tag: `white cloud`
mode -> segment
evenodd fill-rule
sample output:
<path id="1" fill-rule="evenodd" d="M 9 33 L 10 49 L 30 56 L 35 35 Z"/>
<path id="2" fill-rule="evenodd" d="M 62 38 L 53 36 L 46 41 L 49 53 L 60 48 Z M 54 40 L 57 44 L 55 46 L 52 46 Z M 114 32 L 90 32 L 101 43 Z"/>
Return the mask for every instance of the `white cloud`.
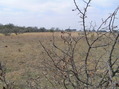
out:
<path id="1" fill-rule="evenodd" d="M 78 15 L 77 17 L 77 12 L 72 12 L 71 10 L 75 8 L 73 1 L 74 0 L 0 0 L 0 19 L 1 23 L 11 23 L 20 25 L 24 25 L 29 26 L 29 25 L 34 26 L 40 26 L 38 27 L 44 26 L 49 28 L 50 27 L 54 27 L 52 26 L 63 28 L 67 28 L 70 26 L 73 28 L 78 28 L 79 26 L 78 22 L 79 20 Z M 111 12 L 115 8 L 119 1 L 117 0 L 92 0 L 91 7 L 89 10 L 89 17 L 93 20 L 97 19 L 96 17 L 102 18 L 100 17 L 106 17 L 110 11 Z M 78 5 L 82 7 L 84 4 L 81 3 L 77 0 L 79 4 Z"/>

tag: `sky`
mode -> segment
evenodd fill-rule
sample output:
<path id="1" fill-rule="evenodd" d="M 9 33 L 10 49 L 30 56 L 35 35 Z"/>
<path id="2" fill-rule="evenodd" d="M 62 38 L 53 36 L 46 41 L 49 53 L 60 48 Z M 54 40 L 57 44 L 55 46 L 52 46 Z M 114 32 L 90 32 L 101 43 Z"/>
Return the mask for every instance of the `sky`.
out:
<path id="1" fill-rule="evenodd" d="M 75 29 L 80 29 L 80 22 L 79 24 L 80 19 L 77 11 L 72 11 L 72 9 L 75 9 L 75 4 L 74 6 L 73 0 L 0 0 L 0 23 L 3 24 L 13 23 L 15 25 L 22 26 L 26 26 L 26 27 L 30 26 L 35 27 L 35 26 L 40 28 L 41 27 L 49 28 L 53 27 L 57 27 L 61 29 L 66 29 L 70 27 L 70 28 Z M 91 5 L 89 8 L 88 13 L 88 18 L 87 23 L 89 23 L 91 21 L 96 22 L 96 24 L 100 24 L 102 18 L 105 18 L 119 6 L 119 0 L 92 0 Z M 83 0 L 76 0 L 80 8 L 83 8 L 85 4 L 81 1 Z"/>

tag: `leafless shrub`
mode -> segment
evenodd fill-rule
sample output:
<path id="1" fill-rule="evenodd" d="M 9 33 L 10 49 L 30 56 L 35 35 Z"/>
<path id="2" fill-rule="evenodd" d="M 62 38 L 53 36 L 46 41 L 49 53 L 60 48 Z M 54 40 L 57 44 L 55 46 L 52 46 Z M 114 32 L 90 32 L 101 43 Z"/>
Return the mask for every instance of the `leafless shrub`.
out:
<path id="1" fill-rule="evenodd" d="M 80 15 L 82 26 L 84 34 L 83 36 L 74 37 L 70 34 L 72 33 L 63 33 L 63 35 L 61 35 L 61 41 L 62 39 L 64 46 L 65 44 L 65 48 L 59 46 L 56 42 L 55 36 L 53 36 L 52 44 L 53 48 L 54 49 L 50 49 L 47 47 L 40 41 L 40 43 L 50 60 L 48 60 L 44 59 L 46 63 L 42 64 L 45 66 L 46 71 L 51 71 L 46 73 L 47 75 L 50 74 L 51 74 L 53 78 L 49 81 L 55 84 L 60 84 L 63 88 L 64 89 L 115 89 L 118 87 L 119 83 L 117 82 L 119 74 L 119 58 L 118 53 L 116 53 L 118 49 L 118 43 L 119 33 L 115 32 L 115 24 L 114 26 L 115 19 L 119 9 L 119 7 L 117 7 L 113 13 L 108 17 L 104 20 L 102 20 L 102 22 L 97 29 L 95 28 L 96 31 L 98 31 L 103 29 L 107 29 L 110 31 L 108 32 L 104 32 L 100 33 L 100 32 L 95 32 L 96 36 L 93 35 L 89 36 L 90 34 L 91 33 L 86 30 L 87 29 L 86 24 L 87 12 L 90 5 L 91 0 L 84 1 L 85 5 L 84 10 L 81 10 L 77 4 L 76 0 L 73 0 L 76 7 L 73 11 L 77 10 L 79 15 Z M 90 29 L 94 29 L 94 25 L 93 27 L 91 24 Z M 82 45 L 79 43 L 83 42 L 83 44 Z M 65 35 L 64 37 L 64 34 L 68 34 L 67 36 Z M 79 53 L 76 52 L 79 50 Z"/>

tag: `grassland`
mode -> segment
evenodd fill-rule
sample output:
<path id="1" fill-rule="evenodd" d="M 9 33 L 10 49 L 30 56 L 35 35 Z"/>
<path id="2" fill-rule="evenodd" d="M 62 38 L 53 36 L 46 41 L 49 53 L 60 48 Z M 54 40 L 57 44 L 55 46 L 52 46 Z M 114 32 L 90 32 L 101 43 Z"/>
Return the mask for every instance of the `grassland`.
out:
<path id="1" fill-rule="evenodd" d="M 17 35 L 13 34 L 9 36 L 5 36 L 1 34 L 0 37 L 0 62 L 6 66 L 7 72 L 6 77 L 9 82 L 14 82 L 15 85 L 20 86 L 20 89 L 24 87 L 28 78 L 28 76 L 35 77 L 35 76 L 39 76 L 41 73 L 41 72 L 40 68 L 42 67 L 41 63 L 45 56 L 45 53 L 43 53 L 43 50 L 39 42 L 40 39 L 47 47 L 50 47 L 50 44 L 48 44 L 52 41 L 52 37 L 53 33 L 47 32 L 48 33 L 44 32 L 46 33 L 26 33 Z M 55 33 L 55 35 L 56 39 L 60 39 L 61 33 Z M 78 34 L 76 33 L 72 34 L 76 36 Z M 61 42 L 58 43 L 62 44 Z"/>
<path id="2" fill-rule="evenodd" d="M 16 85 L 20 85 L 22 89 L 22 85 L 24 85 L 25 81 L 22 80 L 25 80 L 28 75 L 28 74 L 32 76 L 34 76 L 38 74 L 39 70 L 40 63 L 42 60 L 42 53 L 43 49 L 42 51 L 41 47 L 39 43 L 39 40 L 46 41 L 48 41 L 51 37 L 52 34 L 50 33 L 27 33 L 29 34 L 25 33 L 27 34 L 21 34 L 16 36 L 13 34 L 10 36 L 2 36 L 1 34 L 0 39 L 0 61 L 6 66 L 7 70 L 7 76 L 6 74 L 7 79 L 11 82 L 11 81 L 15 82 Z"/>
<path id="3" fill-rule="evenodd" d="M 6 66 L 6 77 L 9 83 L 10 82 L 14 82 L 14 83 L 16 87 L 15 89 L 29 89 L 27 85 L 27 80 L 28 82 L 29 78 L 34 78 L 41 77 L 39 81 L 39 84 L 44 85 L 44 84 L 49 85 L 44 82 L 49 80 L 44 80 L 45 75 L 44 77 L 42 74 L 42 70 L 43 64 L 42 66 L 44 59 L 49 61 L 49 59 L 41 46 L 39 42 L 39 40 L 49 49 L 53 48 L 51 44 L 53 40 L 53 33 L 48 32 L 43 33 L 27 33 L 16 35 L 12 34 L 11 36 L 6 36 L 0 35 L 0 62 Z M 78 63 L 79 59 L 81 64 L 86 54 L 87 48 L 87 44 L 85 43 L 85 39 L 82 39 L 78 44 L 77 49 L 75 55 L 76 62 L 77 66 L 79 65 Z M 104 49 L 93 49 L 91 54 L 90 61 L 92 58 L 95 59 L 89 62 L 90 68 L 91 69 L 93 69 L 93 62 L 97 60 L 96 58 L 98 58 L 106 52 L 102 51 Z M 60 47 L 65 49 L 66 47 L 66 46 L 62 40 L 61 37 L 62 34 L 58 32 L 54 34 L 56 44 Z M 78 39 L 79 35 L 80 34 L 81 36 L 81 33 L 74 32 L 74 33 L 70 34 L 75 38 Z M 93 34 L 93 38 L 92 35 L 88 35 L 91 39 L 92 40 L 95 35 L 96 34 Z M 105 55 L 101 60 L 101 61 L 105 60 L 103 58 L 107 59 Z M 107 39 L 103 39 L 103 42 L 109 41 Z M 94 45 L 103 44 L 99 42 L 98 42 Z M 115 55 L 118 54 L 119 51 L 116 51 Z M 64 36 L 67 36 L 67 34 L 65 35 L 64 33 Z M 95 50 L 98 50 L 96 53 Z M 117 47 L 115 48 L 118 48 L 118 44 Z M 104 66 L 100 67 L 103 68 Z M 103 69 L 102 71 L 104 71 Z M 50 89 L 49 87 L 48 89 Z M 108 49 L 107 50 L 108 52 Z"/>

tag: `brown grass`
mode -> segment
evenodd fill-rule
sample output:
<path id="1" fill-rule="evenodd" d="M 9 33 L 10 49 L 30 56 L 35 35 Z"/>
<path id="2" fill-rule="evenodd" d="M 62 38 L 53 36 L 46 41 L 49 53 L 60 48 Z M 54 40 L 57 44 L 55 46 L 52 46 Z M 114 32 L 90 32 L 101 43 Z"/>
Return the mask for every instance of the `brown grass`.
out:
<path id="1" fill-rule="evenodd" d="M 46 54 L 41 46 L 39 42 L 39 40 L 49 49 L 53 48 L 52 47 L 51 42 L 52 44 L 53 33 L 49 32 L 44 32 L 46 33 L 27 33 L 16 35 L 12 34 L 11 36 L 6 36 L 0 35 L 0 61 L 4 64 L 6 65 L 7 69 L 7 79 L 11 81 L 14 81 L 19 87 L 19 84 L 24 85 L 26 80 L 28 79 L 28 76 L 33 77 L 39 76 L 43 76 L 41 72 L 42 66 L 42 62 L 44 59 L 49 60 L 49 59 L 46 55 Z M 86 54 L 85 54 L 87 50 L 87 44 L 86 44 L 84 39 L 82 39 L 78 44 L 77 49 L 75 55 L 75 60 L 77 64 L 77 66 L 79 65 L 78 63 L 79 59 L 81 61 L 80 64 L 84 61 L 82 60 L 84 59 Z M 64 43 L 61 39 L 61 35 L 66 36 L 68 35 L 66 34 L 62 34 L 59 32 L 55 32 L 54 35 L 56 44 L 60 47 L 66 49 L 66 45 Z M 99 56 L 103 54 L 103 52 L 102 49 L 98 49 L 98 52 L 94 52 L 97 50 L 92 50 L 91 56 L 89 60 L 93 59 L 91 58 L 93 57 L 95 61 L 96 61 Z M 84 35 L 82 33 L 74 32 L 70 34 L 76 38 L 80 35 Z M 90 68 L 91 69 L 93 69 L 93 66 L 96 66 L 92 64 L 94 61 L 91 61 L 87 64 L 91 65 Z M 90 34 L 89 35 L 90 38 L 92 34 L 95 36 L 97 35 L 94 33 L 92 33 Z M 56 50 L 55 50 L 55 51 L 59 52 Z M 104 57 L 105 59 L 107 58 L 105 57 Z M 101 43 L 96 43 L 99 44 Z M 102 52 L 100 52 L 101 50 Z M 26 87 L 25 89 L 27 89 Z"/>

